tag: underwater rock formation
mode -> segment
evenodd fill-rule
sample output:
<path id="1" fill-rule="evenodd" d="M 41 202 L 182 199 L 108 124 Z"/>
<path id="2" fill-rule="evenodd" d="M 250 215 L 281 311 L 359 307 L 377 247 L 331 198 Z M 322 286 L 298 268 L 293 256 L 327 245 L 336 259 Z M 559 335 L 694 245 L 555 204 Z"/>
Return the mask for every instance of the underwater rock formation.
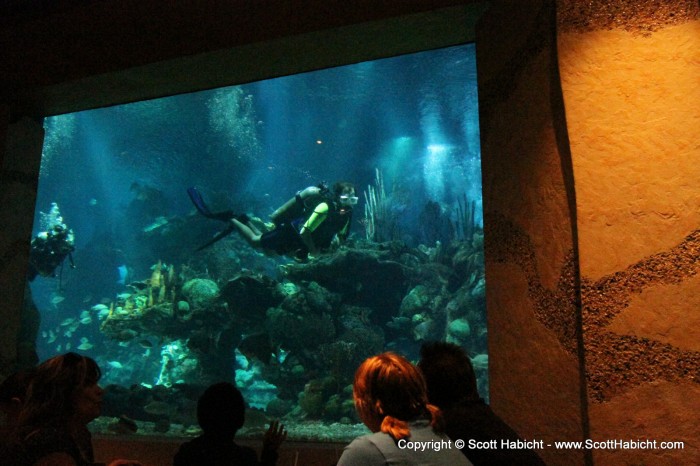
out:
<path id="1" fill-rule="evenodd" d="M 212 306 L 215 302 L 219 295 L 219 287 L 213 280 L 196 278 L 188 281 L 182 286 L 182 295 L 186 298 L 188 303 L 196 309 L 203 309 Z"/>
<path id="2" fill-rule="evenodd" d="M 480 231 L 469 240 L 411 248 L 400 242 L 375 243 L 361 240 L 307 263 L 284 264 L 278 279 L 245 269 L 231 279 L 199 276 L 186 266 L 178 273 L 160 263 L 155 266 L 153 276 L 112 309 L 100 328 L 105 334 L 120 341 L 153 336 L 161 341 L 161 364 L 156 387 L 203 386 L 216 380 L 236 380 L 241 388 L 250 392 L 258 405 L 267 408 L 268 415 L 284 415 L 298 418 L 357 422 L 350 396 L 354 370 L 367 357 L 390 348 L 414 356 L 424 340 L 449 340 L 464 346 L 473 356 L 486 354 L 483 252 Z M 148 417 L 170 420 L 178 416 L 169 412 Z M 138 418 L 139 413 L 118 413 Z"/>

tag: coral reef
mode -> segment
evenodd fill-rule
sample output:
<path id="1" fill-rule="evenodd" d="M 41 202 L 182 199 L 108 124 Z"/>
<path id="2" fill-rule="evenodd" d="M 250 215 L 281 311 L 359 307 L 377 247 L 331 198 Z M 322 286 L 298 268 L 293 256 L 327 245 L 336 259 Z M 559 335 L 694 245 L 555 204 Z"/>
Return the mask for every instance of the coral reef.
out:
<path id="1" fill-rule="evenodd" d="M 120 342 L 144 339 L 159 340 L 157 372 L 152 390 L 176 390 L 189 386 L 200 388 L 218 379 L 235 380 L 255 406 L 264 409 L 267 416 L 346 423 L 357 422 L 349 392 L 356 367 L 367 357 L 390 348 L 416 358 L 421 344 L 429 340 L 451 340 L 465 347 L 481 363 L 477 371 L 482 388 L 486 361 L 483 235 L 476 227 L 468 240 L 439 242 L 433 247 L 412 248 L 399 241 L 379 243 L 358 239 L 311 262 L 283 264 L 277 278 L 243 269 L 232 279 L 219 280 L 183 266 L 178 274 L 174 267 L 157 262 L 148 280 L 130 284 L 131 293 L 124 293 L 112 306 L 100 328 L 108 336 Z M 161 430 L 182 415 L 154 404 L 147 419 L 158 423 Z M 138 420 L 143 412 L 120 413 Z M 149 400 L 159 401 L 152 393 Z"/>

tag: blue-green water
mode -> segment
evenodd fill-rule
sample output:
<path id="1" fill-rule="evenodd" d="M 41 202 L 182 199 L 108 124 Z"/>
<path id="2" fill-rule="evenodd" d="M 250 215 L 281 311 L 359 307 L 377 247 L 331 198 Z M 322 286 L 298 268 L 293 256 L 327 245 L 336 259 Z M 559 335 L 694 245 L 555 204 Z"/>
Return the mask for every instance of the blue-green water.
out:
<path id="1" fill-rule="evenodd" d="M 46 229 L 52 202 L 75 236 L 74 269 L 66 260 L 55 278 L 40 276 L 31 282 L 33 298 L 42 315 L 37 347 L 41 360 L 72 349 L 95 358 L 103 370 L 102 386 L 109 386 L 105 416 L 124 414 L 168 434 L 178 434 L 194 423 L 194 403 L 201 388 L 216 380 L 235 380 L 252 408 L 251 418 L 280 417 L 288 424 L 338 426 L 358 424 L 348 390 L 356 365 L 372 353 L 393 349 L 415 360 L 423 340 L 450 340 L 466 348 L 475 363 L 482 397 L 488 393 L 480 160 L 475 53 L 471 44 L 214 90 L 47 118 L 34 235 Z M 309 265 L 288 258 L 264 256 L 234 234 L 201 251 L 195 251 L 225 226 L 196 214 L 185 189 L 197 185 L 213 210 L 231 210 L 267 221 L 270 214 L 303 187 L 342 180 L 354 183 L 359 198 L 348 243 Z M 377 202 L 368 210 L 368 198 L 374 194 Z"/>

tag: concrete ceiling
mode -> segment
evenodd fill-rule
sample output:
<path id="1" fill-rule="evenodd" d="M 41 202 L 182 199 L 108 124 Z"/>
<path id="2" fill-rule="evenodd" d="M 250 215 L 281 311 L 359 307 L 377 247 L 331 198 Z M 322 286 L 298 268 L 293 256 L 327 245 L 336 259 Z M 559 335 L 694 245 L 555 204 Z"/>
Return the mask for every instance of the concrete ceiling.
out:
<path id="1" fill-rule="evenodd" d="M 14 20 L 0 23 L 1 102 L 10 106 L 12 114 L 41 117 L 254 81 L 262 79 L 464 43 L 474 41 L 476 20 L 487 7 L 487 2 L 394 0 L 380 3 L 381 8 L 372 0 L 328 1 L 212 2 L 205 11 L 181 6 L 165 9 L 160 1 L 124 0 L 119 2 L 65 1 L 42 16 L 26 10 L 14 10 Z M 107 8 L 115 2 L 120 8 Z M 232 11 L 231 4 L 241 7 Z"/>

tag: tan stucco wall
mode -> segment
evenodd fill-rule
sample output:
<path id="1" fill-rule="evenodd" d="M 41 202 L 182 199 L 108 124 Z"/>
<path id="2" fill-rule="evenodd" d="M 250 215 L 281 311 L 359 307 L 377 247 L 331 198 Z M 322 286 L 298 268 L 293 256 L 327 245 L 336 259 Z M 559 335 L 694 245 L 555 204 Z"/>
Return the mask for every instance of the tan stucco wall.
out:
<path id="1" fill-rule="evenodd" d="M 595 464 L 699 464 L 700 456 L 697 415 L 700 410 L 700 278 L 700 102 L 700 20 L 694 20 L 642 29 L 634 27 L 561 32 L 558 37 L 559 59 L 576 188 L 584 328 L 591 436 L 595 440 L 619 439 L 684 440 L 685 450 L 593 450 Z"/>
<path id="2" fill-rule="evenodd" d="M 663 29 L 647 36 L 618 30 L 562 34 L 559 38 L 559 53 L 568 124 L 576 174 L 582 273 L 593 280 L 629 266 L 652 254 L 667 250 L 680 243 L 686 235 L 700 227 L 700 145 L 700 20 Z"/>
<path id="3" fill-rule="evenodd" d="M 481 117 L 483 189 L 486 259 L 487 303 L 491 400 L 493 408 L 525 438 L 551 443 L 566 440 L 583 440 L 585 436 L 585 398 L 582 392 L 579 309 L 576 303 L 576 267 L 572 204 L 573 189 L 557 73 L 552 5 L 548 2 L 527 2 L 528 8 L 519 9 L 515 2 L 504 2 L 487 11 L 477 30 L 477 61 Z M 585 464 L 586 452 L 545 447 L 537 452 L 548 464 L 567 465 Z"/>

